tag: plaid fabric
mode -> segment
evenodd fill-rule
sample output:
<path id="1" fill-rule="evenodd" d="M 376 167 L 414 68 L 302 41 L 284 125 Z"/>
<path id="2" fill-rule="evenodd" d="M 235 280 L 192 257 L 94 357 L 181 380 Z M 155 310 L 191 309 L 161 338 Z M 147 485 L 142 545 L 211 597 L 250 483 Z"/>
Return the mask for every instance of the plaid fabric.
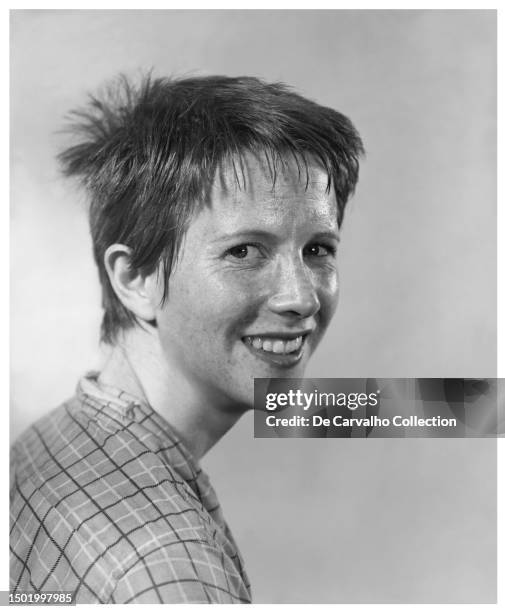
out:
<path id="1" fill-rule="evenodd" d="M 79 603 L 250 603 L 250 587 L 239 552 L 223 517 L 215 493 L 206 476 L 165 420 L 145 403 L 116 389 L 98 385 L 96 373 L 80 380 L 75 397 L 39 421 L 24 433 L 11 450 L 11 591 L 73 591 Z"/>

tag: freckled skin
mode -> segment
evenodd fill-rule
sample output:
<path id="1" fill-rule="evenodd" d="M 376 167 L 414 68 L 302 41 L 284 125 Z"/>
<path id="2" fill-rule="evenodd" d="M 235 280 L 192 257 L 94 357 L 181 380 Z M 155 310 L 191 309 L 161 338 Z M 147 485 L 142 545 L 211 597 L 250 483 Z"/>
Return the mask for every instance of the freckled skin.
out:
<path id="1" fill-rule="evenodd" d="M 223 171 L 223 180 L 216 181 L 209 206 L 204 206 L 191 222 L 182 245 L 178 262 L 170 277 L 167 302 L 157 311 L 157 325 L 163 351 L 170 368 L 204 391 L 206 397 L 218 402 L 225 409 L 244 410 L 253 406 L 253 377 L 302 377 L 307 362 L 326 329 L 336 308 L 338 293 L 338 279 L 334 249 L 338 241 L 337 213 L 334 191 L 326 192 L 327 175 L 315 165 L 310 167 L 310 182 L 307 188 L 304 174 L 300 180 L 296 165 L 287 165 L 278 176 L 273 190 L 271 177 L 259 160 L 249 157 L 245 185 L 238 188 L 230 170 Z M 243 337 L 311 329 L 312 333 L 306 339 L 301 360 L 292 367 L 283 367 L 258 359 L 243 342 Z M 322 232 L 329 233 L 324 239 L 319 238 Z"/>

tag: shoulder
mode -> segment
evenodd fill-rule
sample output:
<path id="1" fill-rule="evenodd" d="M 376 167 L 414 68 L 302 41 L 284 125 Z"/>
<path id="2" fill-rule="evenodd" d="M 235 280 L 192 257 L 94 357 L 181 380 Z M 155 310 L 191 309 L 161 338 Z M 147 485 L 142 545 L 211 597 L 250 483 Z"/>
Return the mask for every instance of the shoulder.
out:
<path id="1" fill-rule="evenodd" d="M 161 555 L 186 555 L 190 566 L 195 553 L 191 549 L 211 548 L 208 519 L 199 502 L 187 484 L 149 443 L 149 433 L 123 413 L 102 418 L 98 410 L 88 409 L 75 397 L 38 421 L 17 440 L 12 449 L 11 498 L 11 588 L 49 590 L 79 590 L 81 602 L 107 601 L 120 579 L 150 565 Z"/>
<path id="2" fill-rule="evenodd" d="M 36 489 L 61 512 L 79 511 L 82 507 L 80 501 L 87 500 L 96 505 L 102 505 L 104 499 L 117 504 L 136 495 L 151 500 L 150 492 L 152 488 L 165 490 L 174 503 L 179 499 L 190 501 L 192 496 L 186 485 L 167 460 L 160 445 L 151 443 L 151 434 L 126 411 L 102 411 L 99 405 L 88 404 L 77 398 L 72 398 L 36 422 L 17 439 L 11 450 L 11 488 L 13 492 L 21 488 L 27 490 Z"/>

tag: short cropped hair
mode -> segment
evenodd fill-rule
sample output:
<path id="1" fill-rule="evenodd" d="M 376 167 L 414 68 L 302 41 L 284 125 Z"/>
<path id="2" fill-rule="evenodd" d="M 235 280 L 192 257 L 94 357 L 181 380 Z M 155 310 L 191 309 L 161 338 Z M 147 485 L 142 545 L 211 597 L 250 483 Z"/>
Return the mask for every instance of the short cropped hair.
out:
<path id="1" fill-rule="evenodd" d="M 105 250 L 113 243 L 122 243 L 131 249 L 131 268 L 148 274 L 158 270 L 164 275 L 163 301 L 167 298 L 168 278 L 176 260 L 185 230 L 197 208 L 206 198 L 218 171 L 226 164 L 232 164 L 238 186 L 245 154 L 264 155 L 274 183 L 277 168 L 291 155 L 296 161 L 299 173 L 305 169 L 308 182 L 308 164 L 315 159 L 328 174 L 328 191 L 332 185 L 336 194 L 339 226 L 342 221 L 346 203 L 356 186 L 363 145 L 358 133 L 349 119 L 335 110 L 322 106 L 299 95 L 282 83 L 267 83 L 257 78 L 214 76 L 186 78 L 154 78 L 148 74 L 137 85 L 123 75 L 108 84 L 100 95 L 90 95 L 85 107 L 70 112 L 66 131 L 70 131 L 75 141 L 58 155 L 64 174 L 78 178 L 87 192 L 92 243 L 102 289 L 102 304 L 104 311 L 101 329 L 101 341 L 115 344 L 119 332 L 136 324 L 135 316 L 119 301 L 111 285 L 104 263 Z"/>

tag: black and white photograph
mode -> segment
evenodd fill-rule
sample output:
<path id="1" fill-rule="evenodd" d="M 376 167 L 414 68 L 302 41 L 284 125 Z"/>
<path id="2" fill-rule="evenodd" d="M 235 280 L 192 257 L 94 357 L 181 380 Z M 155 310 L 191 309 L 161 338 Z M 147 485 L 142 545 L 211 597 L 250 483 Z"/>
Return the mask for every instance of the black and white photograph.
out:
<path id="1" fill-rule="evenodd" d="M 497 602 L 497 441 L 494 435 L 444 435 L 372 437 L 258 434 L 254 416 L 261 380 L 277 380 L 280 390 L 301 381 L 365 380 L 421 380 L 429 391 L 452 380 L 497 380 L 497 11 L 489 9 L 316 9 L 18 9 L 10 11 L 10 224 L 9 602 L 13 603 L 145 604 L 492 604 Z M 392 390 L 395 409 L 406 401 Z"/>

